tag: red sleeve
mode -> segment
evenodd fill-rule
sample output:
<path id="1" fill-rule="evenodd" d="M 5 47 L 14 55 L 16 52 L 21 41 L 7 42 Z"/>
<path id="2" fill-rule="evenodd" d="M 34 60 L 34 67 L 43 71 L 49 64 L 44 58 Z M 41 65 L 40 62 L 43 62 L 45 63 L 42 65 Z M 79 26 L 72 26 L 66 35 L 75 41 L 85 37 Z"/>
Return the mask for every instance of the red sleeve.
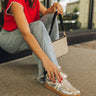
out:
<path id="1" fill-rule="evenodd" d="M 9 13 L 8 12 L 8 11 L 13 3 L 17 3 L 18 4 L 24 8 L 22 0 L 9 0 L 7 6 L 5 10 L 5 13 L 8 15 L 13 15 Z"/>

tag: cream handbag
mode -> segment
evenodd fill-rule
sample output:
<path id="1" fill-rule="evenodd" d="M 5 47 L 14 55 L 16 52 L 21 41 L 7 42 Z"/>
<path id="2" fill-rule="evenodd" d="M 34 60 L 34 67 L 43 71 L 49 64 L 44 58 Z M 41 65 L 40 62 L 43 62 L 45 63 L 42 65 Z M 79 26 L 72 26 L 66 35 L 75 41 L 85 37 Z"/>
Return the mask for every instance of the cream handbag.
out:
<path id="1" fill-rule="evenodd" d="M 68 54 L 68 47 L 66 33 L 65 35 L 64 28 L 62 18 L 60 14 L 59 15 L 60 21 L 61 25 L 60 23 L 63 33 L 63 37 L 62 38 L 55 41 L 53 43 L 54 50 L 57 58 L 62 56 L 66 54 L 67 52 Z M 50 30 L 49 35 L 51 35 L 52 31 L 52 30 L 56 16 L 58 11 L 56 11 L 53 17 L 53 18 Z"/>

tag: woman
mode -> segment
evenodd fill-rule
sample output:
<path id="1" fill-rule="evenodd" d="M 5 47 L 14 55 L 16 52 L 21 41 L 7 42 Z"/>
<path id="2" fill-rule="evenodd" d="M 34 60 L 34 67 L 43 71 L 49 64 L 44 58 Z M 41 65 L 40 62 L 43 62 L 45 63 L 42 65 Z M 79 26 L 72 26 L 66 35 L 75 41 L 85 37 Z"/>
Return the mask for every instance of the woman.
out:
<path id="1" fill-rule="evenodd" d="M 39 71 L 38 75 L 38 79 L 40 83 L 44 83 L 45 87 L 46 87 L 62 96 L 80 96 L 80 92 L 72 86 L 73 85 L 68 86 L 69 82 L 65 79 L 66 76 L 61 72 L 60 71 L 60 67 L 58 64 L 53 48 L 51 41 L 51 40 L 53 41 L 59 38 L 59 33 L 58 28 L 57 19 L 56 19 L 52 34 L 51 34 L 50 38 L 48 34 L 48 33 L 51 23 L 53 16 L 52 12 L 53 14 L 58 8 L 58 14 L 63 14 L 63 10 L 62 6 L 58 3 L 54 3 L 50 8 L 46 9 L 39 1 L 40 0 L 9 0 L 7 3 L 7 0 L 6 1 L 6 6 L 4 16 L 4 24 L 2 30 L 0 34 L 0 46 L 5 50 L 10 53 L 15 53 L 21 51 L 25 49 L 29 49 L 30 48 L 34 53 L 38 66 Z M 39 16 L 39 12 L 40 13 L 43 15 L 44 15 L 40 20 Z M 67 83 L 64 85 L 65 81 Z M 50 13 L 52 14 L 49 14 Z"/>

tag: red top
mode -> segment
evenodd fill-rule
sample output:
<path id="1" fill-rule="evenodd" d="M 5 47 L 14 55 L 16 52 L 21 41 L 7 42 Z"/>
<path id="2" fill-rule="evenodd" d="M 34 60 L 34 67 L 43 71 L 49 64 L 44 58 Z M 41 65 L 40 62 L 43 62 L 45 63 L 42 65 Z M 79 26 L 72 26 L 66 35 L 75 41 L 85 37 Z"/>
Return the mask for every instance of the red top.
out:
<path id="1" fill-rule="evenodd" d="M 34 7 L 30 8 L 29 5 L 29 4 L 28 0 L 26 0 L 26 3 L 25 0 L 9 0 L 8 5 L 7 3 L 7 8 L 5 9 L 4 18 L 4 22 L 3 29 L 7 30 L 8 31 L 12 31 L 16 29 L 17 27 L 17 26 L 14 19 L 13 15 L 8 13 L 8 9 L 9 9 L 12 3 L 16 3 L 23 7 L 25 15 L 27 19 L 28 23 L 31 23 L 37 20 L 39 20 L 39 11 L 40 9 L 39 0 L 34 0 L 34 4 L 32 6 Z"/>

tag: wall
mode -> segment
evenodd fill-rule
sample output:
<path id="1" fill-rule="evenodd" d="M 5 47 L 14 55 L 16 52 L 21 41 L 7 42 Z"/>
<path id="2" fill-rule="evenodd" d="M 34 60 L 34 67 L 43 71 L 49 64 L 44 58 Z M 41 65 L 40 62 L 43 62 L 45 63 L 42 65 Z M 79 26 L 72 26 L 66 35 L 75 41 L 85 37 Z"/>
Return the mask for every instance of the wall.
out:
<path id="1" fill-rule="evenodd" d="M 67 10 L 66 8 L 67 13 L 72 13 L 75 7 L 79 7 L 79 2 L 77 2 L 73 3 L 67 4 Z"/>
<path id="2" fill-rule="evenodd" d="M 88 27 L 88 23 L 89 9 L 89 0 L 80 0 L 79 10 L 80 14 L 79 20 L 81 23 L 81 28 L 87 28 Z"/>
<path id="3" fill-rule="evenodd" d="M 0 1 L 0 13 L 2 11 L 1 8 L 1 0 Z"/>
<path id="4" fill-rule="evenodd" d="M 92 27 L 96 29 L 96 0 L 94 0 L 94 4 L 93 17 L 93 24 L 95 25 Z"/>

